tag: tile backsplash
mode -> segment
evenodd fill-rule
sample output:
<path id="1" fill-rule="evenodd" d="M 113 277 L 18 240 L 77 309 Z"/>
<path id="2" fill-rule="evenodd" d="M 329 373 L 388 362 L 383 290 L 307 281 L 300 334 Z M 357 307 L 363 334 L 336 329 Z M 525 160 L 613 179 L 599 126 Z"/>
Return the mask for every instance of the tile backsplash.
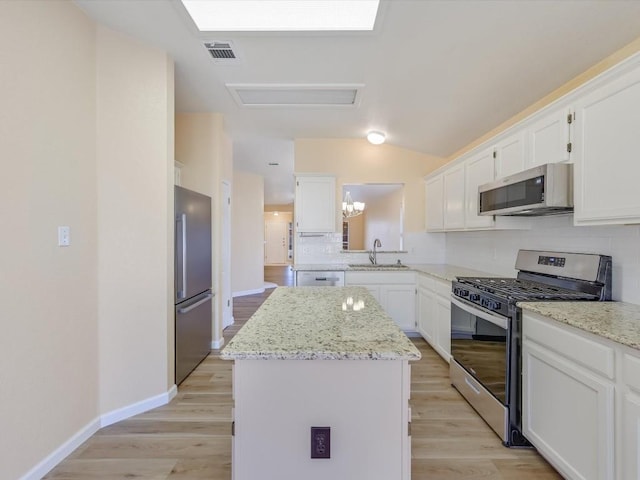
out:
<path id="1" fill-rule="evenodd" d="M 528 249 L 603 254 L 612 256 L 613 264 L 613 299 L 640 304 L 640 225 L 618 226 L 574 227 L 572 215 L 562 216 L 533 218 L 531 230 L 507 231 L 460 232 L 446 232 L 446 263 L 458 265 L 508 276 L 513 276 L 517 273 L 514 267 L 518 249 Z"/>
<path id="2" fill-rule="evenodd" d="M 378 263 L 395 263 L 398 259 L 407 264 L 446 263 L 506 276 L 516 276 L 515 261 L 519 249 L 528 249 L 602 254 L 613 256 L 613 299 L 640 304 L 640 225 L 614 226 L 574 227 L 571 215 L 532 218 L 531 230 L 517 230 L 435 233 L 405 233 L 404 244 L 405 253 L 382 253 L 378 255 Z M 340 233 L 308 237 L 298 237 L 296 264 L 343 264 L 368 262 L 368 253 L 343 253 Z"/>
<path id="3" fill-rule="evenodd" d="M 297 241 L 296 264 L 336 264 L 365 263 L 369 262 L 367 252 L 342 252 L 342 236 L 338 233 L 330 233 L 311 236 L 298 236 Z M 444 263 L 445 257 L 445 238 L 444 234 L 406 233 L 404 239 L 403 253 L 384 253 L 385 249 L 384 245 L 379 249 L 382 253 L 378 254 L 378 263 L 396 263 L 398 259 L 404 264 Z"/>

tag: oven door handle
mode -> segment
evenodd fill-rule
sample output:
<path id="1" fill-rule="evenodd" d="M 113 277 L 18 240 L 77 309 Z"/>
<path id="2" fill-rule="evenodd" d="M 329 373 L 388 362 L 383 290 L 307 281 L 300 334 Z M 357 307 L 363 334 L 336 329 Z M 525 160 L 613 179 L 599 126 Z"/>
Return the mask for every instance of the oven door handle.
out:
<path id="1" fill-rule="evenodd" d="M 451 300 L 452 304 L 471 314 L 479 317 L 495 325 L 500 327 L 505 330 L 508 330 L 508 325 L 509 319 L 500 315 L 496 315 L 477 308 L 471 305 L 461 301 L 452 295 Z"/>

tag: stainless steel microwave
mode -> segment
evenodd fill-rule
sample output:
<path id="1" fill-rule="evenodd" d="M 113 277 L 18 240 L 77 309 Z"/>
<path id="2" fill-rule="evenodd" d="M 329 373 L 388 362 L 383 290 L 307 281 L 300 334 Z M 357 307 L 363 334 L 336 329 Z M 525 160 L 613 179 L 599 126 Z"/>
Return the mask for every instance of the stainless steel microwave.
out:
<path id="1" fill-rule="evenodd" d="M 478 215 L 531 216 L 537 216 L 569 213 L 573 212 L 573 165 L 564 163 L 552 163 L 543 165 L 479 186 L 478 191 L 479 198 L 478 205 Z"/>

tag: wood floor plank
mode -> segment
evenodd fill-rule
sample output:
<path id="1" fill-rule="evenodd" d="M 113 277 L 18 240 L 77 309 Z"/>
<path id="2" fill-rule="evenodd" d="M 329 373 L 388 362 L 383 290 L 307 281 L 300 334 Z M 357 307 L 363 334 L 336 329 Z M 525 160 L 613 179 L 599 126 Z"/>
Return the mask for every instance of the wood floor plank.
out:
<path id="1" fill-rule="evenodd" d="M 457 459 L 453 460 L 449 459 L 420 459 L 412 459 L 412 480 L 485 480 L 489 479 L 494 480 L 502 480 L 503 478 L 499 471 L 491 460 L 475 459 L 471 460 Z"/>
<path id="2" fill-rule="evenodd" d="M 221 360 L 217 351 L 213 351 L 180 386 L 177 395 L 169 404 L 102 429 L 81 446 L 44 478 L 48 480 L 109 480 L 124 479 L 165 480 L 231 480 L 232 362 Z M 411 338 L 424 357 L 419 362 L 412 362 L 411 398 L 412 414 L 412 480 L 556 480 L 561 478 L 534 449 L 507 449 L 495 434 L 450 384 L 448 364 L 421 338 Z M 273 291 L 268 289 L 263 293 L 234 299 L 234 325 L 223 331 L 226 345 Z M 292 284 L 293 272 L 287 267 L 267 267 L 264 280 L 283 285 Z"/>
<path id="3" fill-rule="evenodd" d="M 231 436 L 226 437 L 214 436 L 203 437 L 199 435 L 184 436 L 168 435 L 133 435 L 108 435 L 94 436 L 89 444 L 79 457 L 81 459 L 170 459 L 189 458 L 202 459 L 212 456 L 220 458 L 225 458 L 231 455 Z"/>
<path id="4" fill-rule="evenodd" d="M 176 459 L 120 459 L 100 458 L 98 459 L 75 459 L 64 462 L 56 469 L 55 473 L 44 478 L 51 480 L 116 480 L 125 479 L 166 480 L 178 462 Z"/>

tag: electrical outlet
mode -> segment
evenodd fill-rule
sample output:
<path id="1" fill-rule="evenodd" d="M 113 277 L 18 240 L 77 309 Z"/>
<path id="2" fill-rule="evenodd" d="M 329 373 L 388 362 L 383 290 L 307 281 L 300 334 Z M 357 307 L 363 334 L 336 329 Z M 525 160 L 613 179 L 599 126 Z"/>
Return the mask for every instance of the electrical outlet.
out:
<path id="1" fill-rule="evenodd" d="M 326 459 L 330 459 L 330 427 L 311 427 L 311 458 Z"/>

